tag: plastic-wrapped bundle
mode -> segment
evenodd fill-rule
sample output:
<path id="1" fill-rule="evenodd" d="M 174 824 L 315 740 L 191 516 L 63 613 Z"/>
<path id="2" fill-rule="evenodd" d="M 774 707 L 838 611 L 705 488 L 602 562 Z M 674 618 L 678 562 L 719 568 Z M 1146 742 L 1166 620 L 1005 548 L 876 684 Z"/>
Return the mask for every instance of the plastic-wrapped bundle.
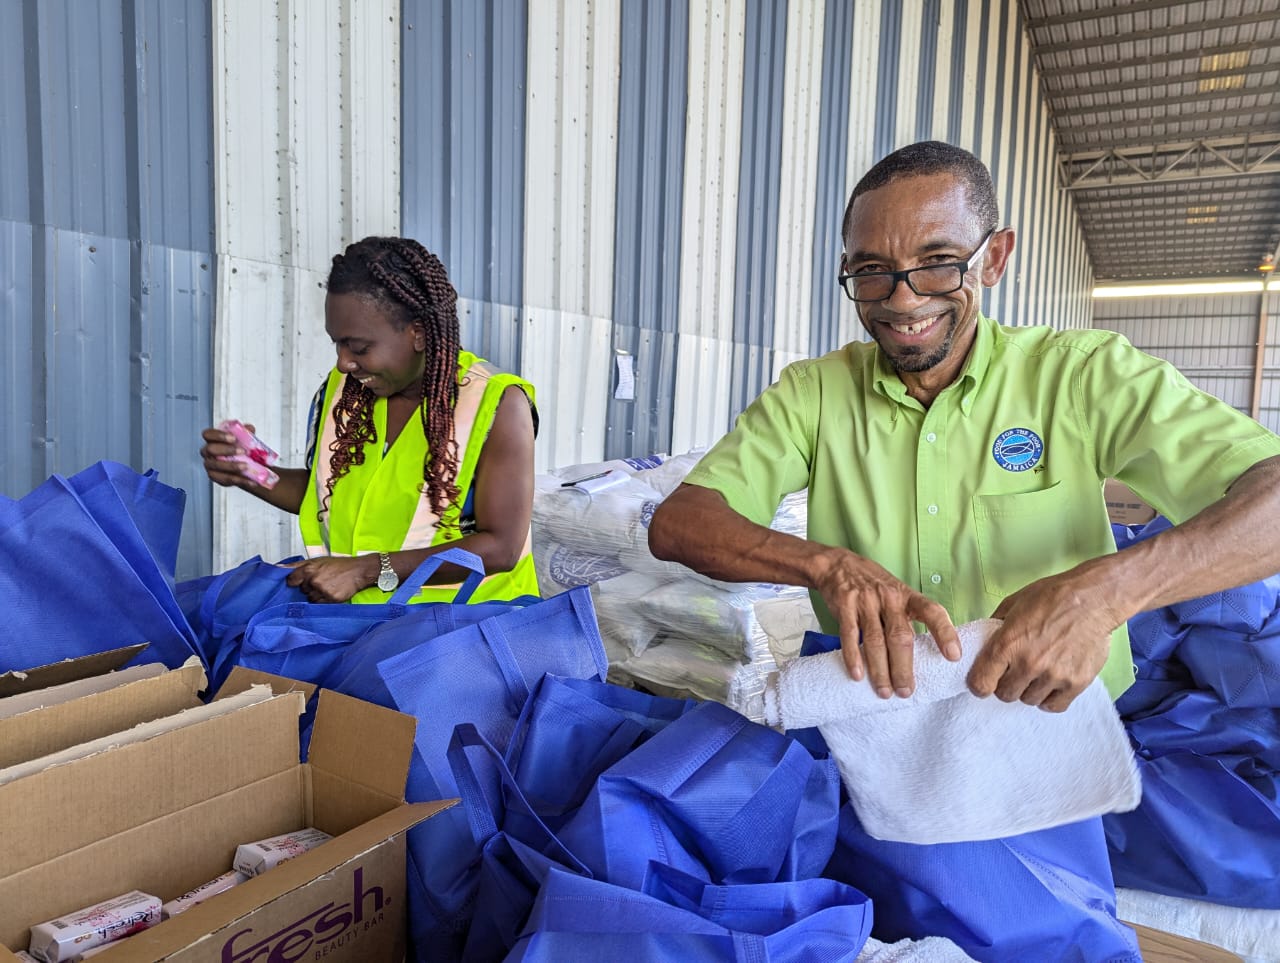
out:
<path id="1" fill-rule="evenodd" d="M 764 692 L 769 674 L 777 670 L 777 665 L 771 657 L 747 664 L 726 657 L 722 651 L 684 639 L 666 639 L 658 636 L 642 655 L 611 661 L 608 680 L 621 684 L 638 685 L 655 694 L 672 698 L 692 698 L 724 704 L 755 722 L 764 723 Z"/>
<path id="2" fill-rule="evenodd" d="M 591 590 L 602 632 L 627 649 L 630 655 L 640 656 L 658 635 L 694 641 L 743 663 L 790 658 L 797 654 L 805 632 L 817 628 L 807 594 L 803 588 L 762 583 L 707 583 L 689 577 L 668 579 L 637 571 L 596 583 Z"/>
<path id="3" fill-rule="evenodd" d="M 818 627 L 805 589 L 760 583 L 728 583 L 709 579 L 679 564 L 656 559 L 648 549 L 648 526 L 658 505 L 681 484 L 703 452 L 695 451 L 672 457 L 661 455 L 564 467 L 536 479 L 533 512 L 533 549 L 540 587 L 544 595 L 590 584 L 601 632 L 612 668 L 610 677 L 623 684 L 640 684 L 652 691 L 721 702 L 759 722 L 765 677 L 783 661 L 796 655 L 805 632 Z M 777 530 L 803 537 L 807 524 L 806 494 L 801 491 L 785 497 L 771 525 Z"/>

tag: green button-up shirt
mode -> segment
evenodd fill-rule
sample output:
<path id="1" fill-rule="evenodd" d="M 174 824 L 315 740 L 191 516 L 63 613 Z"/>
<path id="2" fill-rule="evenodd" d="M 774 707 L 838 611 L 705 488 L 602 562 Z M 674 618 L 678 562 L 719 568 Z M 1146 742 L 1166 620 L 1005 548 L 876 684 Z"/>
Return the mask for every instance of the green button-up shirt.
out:
<path id="1" fill-rule="evenodd" d="M 702 459 L 685 481 L 719 491 L 731 507 L 753 521 L 768 525 L 783 495 L 808 487 L 808 538 L 862 554 L 945 607 L 956 625 L 988 616 L 1006 596 L 1035 580 L 1115 550 L 1102 491 L 1105 478 L 1119 478 L 1176 525 L 1220 498 L 1245 469 L 1280 451 L 1280 438 L 1231 407 L 1193 387 L 1172 365 L 1137 350 L 1118 334 L 1100 330 L 1058 332 L 1048 328 L 1005 328 L 980 315 L 975 340 L 960 376 L 926 409 L 913 397 L 873 343 L 855 343 L 817 359 L 793 363 L 739 418 L 735 428 Z M 1130 685 L 1134 674 L 1125 625 L 1116 630 L 1102 678 L 1114 698 Z M 817 593 L 811 593 L 824 631 L 837 632 L 836 622 Z"/>

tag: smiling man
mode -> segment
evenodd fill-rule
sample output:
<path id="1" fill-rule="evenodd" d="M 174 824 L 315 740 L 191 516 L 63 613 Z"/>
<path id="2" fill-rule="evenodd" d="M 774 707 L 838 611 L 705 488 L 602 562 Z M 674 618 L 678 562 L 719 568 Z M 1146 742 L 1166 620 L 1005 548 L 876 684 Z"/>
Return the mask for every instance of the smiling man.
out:
<path id="1" fill-rule="evenodd" d="M 648 536 L 654 554 L 728 581 L 766 581 L 807 586 L 823 629 L 840 633 L 845 662 L 853 678 L 867 676 L 882 698 L 913 693 L 912 621 L 924 623 L 949 659 L 960 658 L 956 624 L 994 615 L 1005 620 L 970 670 L 971 691 L 1061 712 L 1098 674 L 1117 697 L 1134 679 L 1125 623 L 1135 613 L 1263 578 L 1280 570 L 1280 439 L 1249 418 L 1191 386 L 1178 371 L 1111 332 L 1002 327 L 979 312 L 981 290 L 1000 281 L 1014 246 L 1014 230 L 1000 227 L 991 174 L 975 156 L 951 145 L 925 141 L 884 157 L 855 187 L 846 210 L 838 281 L 872 339 L 787 367 L 655 513 Z M 1178 526 L 1116 555 L 1101 488 L 1105 478 L 1121 479 Z M 808 538 L 777 533 L 767 527 L 783 495 L 808 488 Z"/>

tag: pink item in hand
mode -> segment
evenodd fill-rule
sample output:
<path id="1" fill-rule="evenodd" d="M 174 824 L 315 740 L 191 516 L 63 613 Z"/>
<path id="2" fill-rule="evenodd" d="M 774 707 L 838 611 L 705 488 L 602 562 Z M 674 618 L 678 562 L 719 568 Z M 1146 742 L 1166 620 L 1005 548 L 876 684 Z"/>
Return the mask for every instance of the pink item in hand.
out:
<path id="1" fill-rule="evenodd" d="M 224 456 L 225 460 L 242 462 L 247 466 L 244 472 L 245 476 L 264 488 L 271 489 L 279 482 L 279 476 L 268 467 L 278 461 L 280 455 L 273 449 L 264 443 L 238 420 L 230 419 L 222 422 L 218 427 L 234 436 L 238 445 L 244 449 L 245 453 L 232 456 Z"/>

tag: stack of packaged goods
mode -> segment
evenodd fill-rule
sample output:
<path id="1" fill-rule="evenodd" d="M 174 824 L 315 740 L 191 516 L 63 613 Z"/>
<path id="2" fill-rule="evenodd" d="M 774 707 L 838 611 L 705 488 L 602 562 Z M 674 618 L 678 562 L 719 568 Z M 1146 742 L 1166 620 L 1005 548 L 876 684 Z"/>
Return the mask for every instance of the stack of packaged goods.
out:
<path id="1" fill-rule="evenodd" d="M 559 468 L 536 479 L 533 513 L 534 555 L 544 596 L 589 584 L 610 663 L 610 681 L 643 688 L 658 694 L 718 701 L 760 722 L 765 679 L 780 663 L 797 655 L 804 633 L 818 627 L 805 589 L 765 583 L 726 583 L 703 577 L 682 565 L 656 559 L 647 548 L 647 529 L 657 505 L 681 483 L 703 453 L 692 452 L 672 457 L 660 455 Z M 804 492 L 785 497 L 770 527 L 803 536 L 807 518 Z"/>

